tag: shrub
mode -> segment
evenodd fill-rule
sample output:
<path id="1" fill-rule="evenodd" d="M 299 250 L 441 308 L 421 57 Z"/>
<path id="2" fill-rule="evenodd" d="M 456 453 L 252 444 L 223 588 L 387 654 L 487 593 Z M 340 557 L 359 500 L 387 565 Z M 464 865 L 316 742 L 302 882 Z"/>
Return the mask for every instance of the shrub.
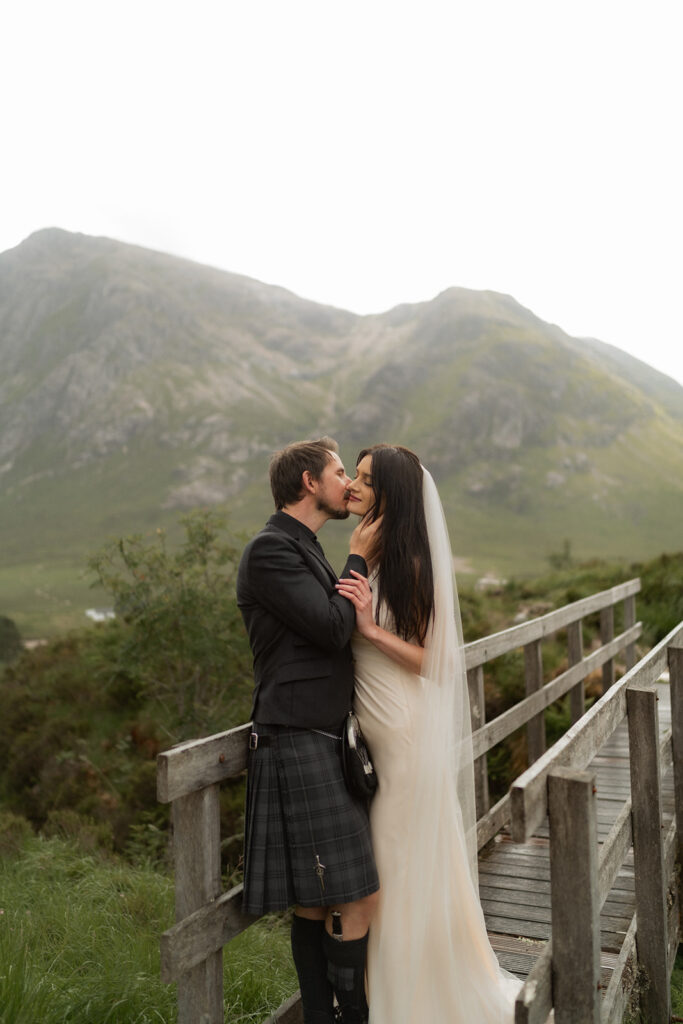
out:
<path id="1" fill-rule="evenodd" d="M 99 583 L 114 596 L 116 614 L 121 620 L 118 645 L 108 653 L 115 655 L 111 679 L 118 681 L 117 691 L 137 692 L 161 706 L 178 729 L 179 738 L 204 733 L 220 718 L 222 723 L 248 717 L 250 689 L 250 661 L 244 628 L 234 595 L 234 581 L 238 552 L 233 542 L 222 538 L 225 521 L 213 511 L 201 511 L 182 518 L 186 538 L 177 551 L 169 551 L 164 531 L 158 530 L 151 542 L 137 535 L 111 543 L 90 558 L 89 565 Z"/>
<path id="2" fill-rule="evenodd" d="M 23 648 L 22 640 L 18 629 L 13 620 L 5 616 L 0 616 L 0 662 L 11 662 L 20 654 Z"/>

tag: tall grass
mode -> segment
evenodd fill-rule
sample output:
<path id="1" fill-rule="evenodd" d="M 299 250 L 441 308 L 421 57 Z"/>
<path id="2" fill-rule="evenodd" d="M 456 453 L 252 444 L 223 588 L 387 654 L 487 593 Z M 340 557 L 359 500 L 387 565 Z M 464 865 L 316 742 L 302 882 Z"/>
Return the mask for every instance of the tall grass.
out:
<path id="1" fill-rule="evenodd" d="M 149 867 L 136 867 L 82 852 L 74 843 L 58 838 L 45 839 L 22 834 L 20 841 L 0 847 L 0 1024 L 172 1024 L 176 1019 L 176 988 L 160 981 L 159 934 L 173 923 L 173 881 Z M 288 951 L 288 930 L 283 920 L 266 918 L 230 944 L 225 953 L 225 1015 L 230 1024 L 258 1024 L 298 987 Z"/>

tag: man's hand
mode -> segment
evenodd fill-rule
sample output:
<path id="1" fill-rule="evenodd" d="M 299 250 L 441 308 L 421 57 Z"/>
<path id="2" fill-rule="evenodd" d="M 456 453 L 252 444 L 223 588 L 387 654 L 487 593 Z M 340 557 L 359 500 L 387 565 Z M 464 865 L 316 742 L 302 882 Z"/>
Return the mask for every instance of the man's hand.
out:
<path id="1" fill-rule="evenodd" d="M 354 605 L 356 613 L 356 625 L 360 633 L 370 639 L 377 631 L 372 612 L 372 592 L 367 578 L 354 570 L 350 570 L 352 578 L 341 578 L 336 586 L 337 591 Z"/>
<path id="2" fill-rule="evenodd" d="M 368 564 L 377 559 L 379 552 L 379 543 L 382 520 L 381 514 L 373 523 L 365 515 L 351 534 L 349 549 L 350 554 L 360 555 Z"/>

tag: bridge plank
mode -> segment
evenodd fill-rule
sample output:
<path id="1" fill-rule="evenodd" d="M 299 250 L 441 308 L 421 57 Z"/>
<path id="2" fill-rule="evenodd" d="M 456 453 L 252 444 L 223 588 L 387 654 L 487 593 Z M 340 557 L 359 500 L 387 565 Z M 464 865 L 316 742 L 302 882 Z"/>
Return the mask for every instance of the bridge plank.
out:
<path id="1" fill-rule="evenodd" d="M 298 990 L 294 995 L 279 1007 L 274 1014 L 267 1018 L 264 1024 L 303 1024 L 303 1007 L 300 994 Z"/>

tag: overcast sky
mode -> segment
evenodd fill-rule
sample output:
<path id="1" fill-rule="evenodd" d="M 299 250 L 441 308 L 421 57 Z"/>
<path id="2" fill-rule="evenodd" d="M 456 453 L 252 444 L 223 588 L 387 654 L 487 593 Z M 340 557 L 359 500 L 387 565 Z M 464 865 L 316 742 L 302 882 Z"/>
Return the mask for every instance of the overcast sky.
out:
<path id="1" fill-rule="evenodd" d="M 173 253 L 289 288 L 300 295 L 362 313 L 383 311 L 399 303 L 427 300 L 451 285 L 502 291 L 572 334 L 597 337 L 638 356 L 683 383 L 683 343 L 680 308 L 683 219 L 681 0 L 449 0 L 238 0 L 19 0 L 4 4 L 0 16 L 0 77 L 3 155 L 0 164 L 0 252 L 45 226 L 105 235 Z"/>

